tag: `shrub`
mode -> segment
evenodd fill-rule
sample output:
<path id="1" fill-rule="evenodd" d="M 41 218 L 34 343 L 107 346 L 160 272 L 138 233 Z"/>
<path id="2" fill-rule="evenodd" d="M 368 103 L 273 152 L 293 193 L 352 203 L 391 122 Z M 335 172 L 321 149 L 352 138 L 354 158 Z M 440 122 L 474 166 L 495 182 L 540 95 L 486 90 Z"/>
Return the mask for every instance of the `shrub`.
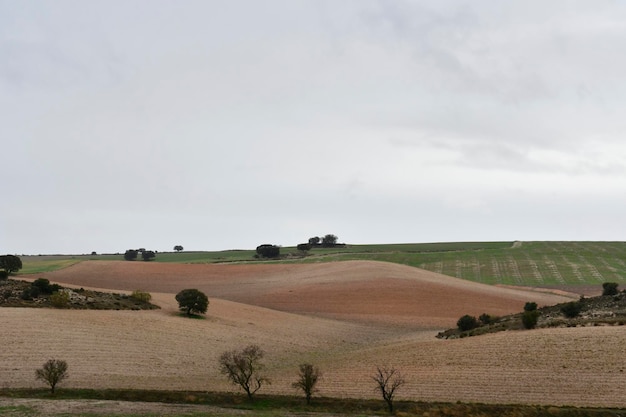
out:
<path id="1" fill-rule="evenodd" d="M 4 270 L 0 270 L 0 280 L 7 280 L 9 275 L 9 273 L 8 272 Z"/>
<path id="2" fill-rule="evenodd" d="M 142 253 L 142 257 L 143 261 L 149 261 L 155 258 L 156 257 L 156 253 L 153 251 L 149 250 L 147 251 L 143 251 Z"/>
<path id="3" fill-rule="evenodd" d="M 42 292 L 46 293 L 50 285 L 50 281 L 47 279 L 43 278 L 39 278 L 32 282 L 31 286 L 37 288 Z"/>
<path id="4" fill-rule="evenodd" d="M 473 316 L 467 315 L 463 315 L 457 322 L 457 326 L 460 331 L 466 331 L 471 330 L 479 326 L 478 320 Z"/>
<path id="5" fill-rule="evenodd" d="M 262 244 L 257 247 L 256 250 L 257 255 L 264 258 L 276 258 L 280 256 L 280 247 L 275 245 L 269 244 Z"/>
<path id="6" fill-rule="evenodd" d="M 528 310 L 523 313 L 522 317 L 522 321 L 524 328 L 528 329 L 532 329 L 535 328 L 536 324 L 537 324 L 540 313 L 538 310 Z"/>
<path id="7" fill-rule="evenodd" d="M 132 298 L 139 301 L 146 302 L 150 302 L 152 298 L 151 294 L 148 292 L 143 291 L 139 290 L 134 290 L 130 296 Z"/>
<path id="8" fill-rule="evenodd" d="M 308 243 L 302 243 L 297 245 L 297 250 L 304 252 L 308 251 L 312 249 L 312 245 Z"/>
<path id="9" fill-rule="evenodd" d="M 128 251 L 127 249 L 124 255 L 124 259 L 128 261 L 132 261 L 136 259 L 137 259 L 138 253 L 138 251 L 137 250 L 129 249 Z"/>
<path id="10" fill-rule="evenodd" d="M 37 297 L 40 294 L 51 294 L 62 289 L 61 285 L 55 284 L 50 284 L 50 280 L 43 278 L 39 278 L 31 284 L 31 288 L 36 288 L 37 293 L 33 293 L 33 297 Z"/>
<path id="11" fill-rule="evenodd" d="M 603 290 L 602 296 L 610 296 L 617 295 L 618 293 L 618 283 L 612 282 L 606 282 L 602 284 Z"/>
<path id="12" fill-rule="evenodd" d="M 524 307 L 524 311 L 533 311 L 537 310 L 537 306 L 538 307 L 536 302 L 526 302 Z"/>
<path id="13" fill-rule="evenodd" d="M 50 295 L 50 301 L 53 306 L 57 308 L 64 308 L 68 306 L 70 301 L 70 295 L 68 291 L 56 291 Z"/>
<path id="14" fill-rule="evenodd" d="M 490 324 L 494 321 L 494 317 L 491 316 L 491 315 L 484 313 L 479 316 L 479 318 L 480 322 L 485 325 L 489 325 Z"/>
<path id="15" fill-rule="evenodd" d="M 574 301 L 566 303 L 560 308 L 560 309 L 563 314 L 568 318 L 574 318 L 578 316 L 582 310 L 583 304 L 579 301 Z"/>

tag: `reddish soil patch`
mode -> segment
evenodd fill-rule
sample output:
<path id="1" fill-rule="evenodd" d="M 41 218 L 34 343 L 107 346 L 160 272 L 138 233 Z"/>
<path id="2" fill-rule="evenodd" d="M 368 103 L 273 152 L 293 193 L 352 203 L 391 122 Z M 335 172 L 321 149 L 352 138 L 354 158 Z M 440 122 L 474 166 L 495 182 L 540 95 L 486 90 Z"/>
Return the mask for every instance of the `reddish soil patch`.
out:
<path id="1" fill-rule="evenodd" d="M 416 328 L 438 328 L 454 326 L 458 318 L 465 314 L 481 314 L 502 315 L 520 311 L 526 301 L 534 301 L 541 305 L 553 304 L 567 300 L 564 296 L 518 289 L 498 288 L 462 280 L 410 267 L 388 263 L 355 261 L 315 264 L 257 264 L 253 265 L 175 264 L 115 261 L 87 261 L 56 272 L 42 274 L 52 282 L 81 286 L 131 291 L 137 289 L 148 291 L 174 294 L 185 288 L 198 288 L 212 298 L 219 298 L 288 312 L 303 313 L 346 320 L 388 325 L 398 325 Z"/>

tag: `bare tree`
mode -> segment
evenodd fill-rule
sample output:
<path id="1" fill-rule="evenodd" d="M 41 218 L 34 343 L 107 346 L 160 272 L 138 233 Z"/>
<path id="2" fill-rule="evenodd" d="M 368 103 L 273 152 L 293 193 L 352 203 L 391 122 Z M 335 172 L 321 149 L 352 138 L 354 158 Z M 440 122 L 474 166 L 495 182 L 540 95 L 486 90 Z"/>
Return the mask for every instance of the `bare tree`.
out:
<path id="1" fill-rule="evenodd" d="M 260 362 L 264 356 L 264 351 L 257 345 L 250 345 L 242 350 L 235 350 L 224 352 L 219 359 L 221 373 L 227 376 L 231 383 L 238 386 L 244 390 L 251 401 L 253 400 L 253 395 L 261 388 L 263 384 L 270 384 L 270 380 L 261 375 L 264 365 Z"/>
<path id="2" fill-rule="evenodd" d="M 377 370 L 375 375 L 371 378 L 377 383 L 376 390 L 380 392 L 384 400 L 387 404 L 390 413 L 393 413 L 393 400 L 397 390 L 401 386 L 406 382 L 398 370 L 394 368 L 383 367 L 377 366 Z"/>
<path id="3" fill-rule="evenodd" d="M 317 367 L 315 367 L 311 364 L 300 364 L 299 369 L 298 380 L 292 384 L 292 387 L 303 391 L 305 395 L 307 406 L 311 401 L 312 394 L 317 391 L 315 387 L 318 381 L 321 376 L 321 373 Z"/>
<path id="4" fill-rule="evenodd" d="M 44 364 L 42 368 L 36 370 L 36 379 L 41 380 L 50 385 L 51 389 L 51 394 L 54 394 L 56 385 L 60 382 L 65 379 L 69 376 L 67 372 L 68 367 L 67 362 L 62 360 L 50 359 Z"/>

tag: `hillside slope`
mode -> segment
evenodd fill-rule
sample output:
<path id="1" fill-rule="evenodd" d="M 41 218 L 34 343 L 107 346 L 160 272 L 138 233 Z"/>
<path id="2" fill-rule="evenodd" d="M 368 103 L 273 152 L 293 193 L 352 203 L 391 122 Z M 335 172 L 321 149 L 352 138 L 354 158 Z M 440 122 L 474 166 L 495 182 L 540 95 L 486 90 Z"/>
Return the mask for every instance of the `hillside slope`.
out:
<path id="1" fill-rule="evenodd" d="M 414 328 L 445 328 L 453 326 L 458 318 L 465 314 L 482 314 L 501 315 L 521 311 L 525 302 L 534 301 L 541 305 L 549 305 L 570 300 L 565 296 L 514 288 L 502 288 L 467 281 L 407 266 L 383 262 L 365 261 L 350 261 L 313 264 L 270 264 L 254 265 L 232 264 L 227 265 L 209 264 L 167 264 L 115 261 L 90 261 L 77 264 L 65 269 L 38 275 L 57 283 L 81 286 L 131 291 L 135 289 L 174 294 L 185 288 L 198 288 L 209 296 L 289 312 L 293 312 L 382 325 L 399 325 Z"/>

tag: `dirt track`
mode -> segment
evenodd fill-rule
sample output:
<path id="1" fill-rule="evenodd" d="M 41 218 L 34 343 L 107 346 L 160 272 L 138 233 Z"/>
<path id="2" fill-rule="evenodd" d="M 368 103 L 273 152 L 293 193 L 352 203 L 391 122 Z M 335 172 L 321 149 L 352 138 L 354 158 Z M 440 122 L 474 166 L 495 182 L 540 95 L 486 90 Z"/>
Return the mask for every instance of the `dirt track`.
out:
<path id="1" fill-rule="evenodd" d="M 371 262 L 348 262 L 308 265 L 190 265 L 114 262 L 91 262 L 43 275 L 54 282 L 119 290 L 145 289 L 153 293 L 154 299 L 164 309 L 150 312 L 0 309 L 0 330 L 5 348 L 0 353 L 0 387 L 35 387 L 34 370 L 52 356 L 68 360 L 71 378 L 63 385 L 79 387 L 208 390 L 232 390 L 217 370 L 217 359 L 223 351 L 255 342 L 267 350 L 267 373 L 274 383 L 263 392 L 290 393 L 298 363 L 306 361 L 319 365 L 324 374 L 319 395 L 375 398 L 370 376 L 375 365 L 384 364 L 400 367 L 409 382 L 398 396 L 416 400 L 461 401 L 626 407 L 626 388 L 625 327 L 574 328 L 513 332 L 449 341 L 435 339 L 436 328 L 452 326 L 461 314 L 499 314 L 520 311 L 526 301 L 550 304 L 568 299 L 560 296 L 480 285 L 400 265 Z M 208 293 L 211 302 L 206 320 L 192 320 L 178 316 L 173 293 L 192 286 Z"/>

